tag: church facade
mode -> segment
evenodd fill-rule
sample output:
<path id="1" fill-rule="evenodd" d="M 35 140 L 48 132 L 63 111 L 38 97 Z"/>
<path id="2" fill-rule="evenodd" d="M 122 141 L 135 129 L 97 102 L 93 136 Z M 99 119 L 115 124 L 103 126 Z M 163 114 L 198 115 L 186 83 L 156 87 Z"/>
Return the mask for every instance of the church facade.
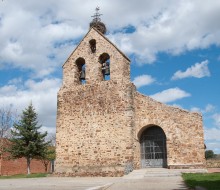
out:
<path id="1" fill-rule="evenodd" d="M 105 36 L 105 26 L 100 22 L 96 25 L 92 25 L 85 36 L 63 65 L 63 83 L 58 93 L 57 123 L 56 134 L 56 157 L 55 173 L 59 175 L 74 176 L 121 176 L 128 173 L 134 169 L 150 167 L 181 168 L 204 168 L 205 164 L 204 153 L 204 138 L 202 118 L 200 114 L 187 111 L 176 107 L 168 106 L 138 92 L 135 86 L 130 80 L 130 59 L 122 52 L 110 41 Z"/>

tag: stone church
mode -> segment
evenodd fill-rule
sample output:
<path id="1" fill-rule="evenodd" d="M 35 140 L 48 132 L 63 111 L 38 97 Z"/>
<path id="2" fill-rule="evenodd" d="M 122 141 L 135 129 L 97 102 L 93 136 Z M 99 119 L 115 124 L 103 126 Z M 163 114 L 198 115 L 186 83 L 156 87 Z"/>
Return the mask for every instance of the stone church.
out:
<path id="1" fill-rule="evenodd" d="M 121 176 L 128 173 L 134 169 L 150 167 L 179 168 L 204 168 L 205 164 L 204 153 L 204 138 L 202 118 L 200 114 L 187 111 L 179 108 L 166 105 L 138 92 L 135 86 L 130 80 L 130 59 L 121 51 L 105 36 L 106 30 L 105 26 L 101 21 L 97 13 L 90 24 L 90 28 L 88 32 L 63 65 L 63 83 L 58 93 L 57 123 L 56 134 L 56 157 L 55 173 L 59 175 L 72 176 Z"/>

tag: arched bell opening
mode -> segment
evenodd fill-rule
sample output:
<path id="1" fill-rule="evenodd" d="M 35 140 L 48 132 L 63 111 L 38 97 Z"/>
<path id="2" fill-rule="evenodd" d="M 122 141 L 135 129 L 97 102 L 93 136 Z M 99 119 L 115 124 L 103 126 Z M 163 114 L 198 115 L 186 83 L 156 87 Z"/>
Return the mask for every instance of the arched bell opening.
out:
<path id="1" fill-rule="evenodd" d="M 110 80 L 110 58 L 109 54 L 105 53 L 104 52 L 101 56 L 100 54 L 99 61 L 101 65 L 101 71 L 103 76 L 103 80 Z"/>
<path id="2" fill-rule="evenodd" d="M 86 83 L 86 70 L 85 65 L 86 67 L 85 60 L 85 59 L 80 57 L 80 59 L 79 57 L 76 61 L 77 69 L 77 75 L 76 73 L 78 80 L 79 78 L 79 83 L 84 84 Z"/>
<path id="3" fill-rule="evenodd" d="M 91 52 L 94 53 L 96 52 L 96 41 L 97 40 L 93 39 L 89 41 Z"/>
<path id="4" fill-rule="evenodd" d="M 163 129 L 158 126 L 150 126 L 143 131 L 140 138 L 141 158 L 141 167 L 144 168 L 158 168 L 162 167 L 166 168 L 167 166 L 167 153 L 166 140 L 166 136 L 163 130 Z"/>

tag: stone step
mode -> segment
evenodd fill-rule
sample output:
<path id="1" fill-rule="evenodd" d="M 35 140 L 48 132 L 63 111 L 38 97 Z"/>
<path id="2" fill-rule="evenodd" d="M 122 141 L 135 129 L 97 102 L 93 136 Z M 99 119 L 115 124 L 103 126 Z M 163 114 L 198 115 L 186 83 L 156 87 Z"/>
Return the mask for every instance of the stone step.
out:
<path id="1" fill-rule="evenodd" d="M 181 176 L 181 173 L 179 172 L 172 172 L 174 173 L 170 172 L 164 173 L 166 172 L 163 173 L 161 172 L 159 173 L 148 173 L 143 176 L 146 177 L 168 177 L 177 176 Z"/>
<path id="2" fill-rule="evenodd" d="M 124 176 L 123 178 L 126 179 L 140 179 L 150 177 L 164 177 L 181 176 L 183 172 L 184 173 L 207 173 L 207 170 L 205 169 L 175 169 L 157 168 L 146 168 L 148 169 L 144 169 L 134 170 L 130 173 L 129 174 Z"/>

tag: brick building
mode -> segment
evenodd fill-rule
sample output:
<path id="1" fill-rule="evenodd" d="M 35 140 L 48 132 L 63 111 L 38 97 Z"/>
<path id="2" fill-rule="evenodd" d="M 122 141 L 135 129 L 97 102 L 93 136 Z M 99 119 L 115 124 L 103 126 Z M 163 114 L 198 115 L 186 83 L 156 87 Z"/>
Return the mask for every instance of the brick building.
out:
<path id="1" fill-rule="evenodd" d="M 0 153 L 0 176 L 9 175 L 22 174 L 26 174 L 27 172 L 27 163 L 25 158 L 15 159 L 9 159 L 9 154 L 5 152 L 4 151 L 1 155 Z M 51 164 L 49 163 L 47 167 L 47 172 L 45 171 L 45 167 L 42 161 L 34 159 L 31 162 L 31 173 L 46 173 L 51 171 Z M 6 146 L 7 146 L 7 140 L 5 139 L 0 139 L 0 144 Z"/>
<path id="2" fill-rule="evenodd" d="M 88 32 L 63 65 L 63 83 L 58 93 L 58 100 L 56 142 L 56 158 L 55 173 L 60 175 L 77 176 L 121 176 L 135 169 L 149 167 L 182 168 L 203 168 L 205 163 L 204 154 L 204 139 L 202 117 L 200 114 L 191 112 L 163 104 L 149 97 L 137 92 L 135 85 L 130 80 L 130 59 L 122 52 L 110 41 L 104 35 L 106 30 L 105 25 L 98 19 L 94 19 Z"/>

